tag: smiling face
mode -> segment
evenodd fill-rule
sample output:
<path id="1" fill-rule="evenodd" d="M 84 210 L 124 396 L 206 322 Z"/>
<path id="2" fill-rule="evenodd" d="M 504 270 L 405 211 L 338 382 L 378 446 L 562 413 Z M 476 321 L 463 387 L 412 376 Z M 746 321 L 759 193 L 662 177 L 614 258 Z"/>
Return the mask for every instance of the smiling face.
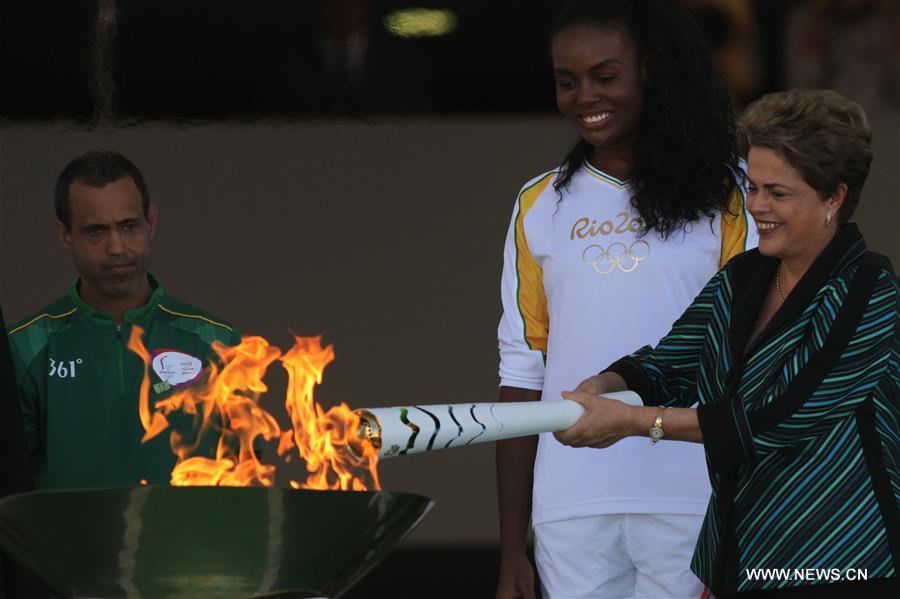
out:
<path id="1" fill-rule="evenodd" d="M 795 266 L 802 271 L 810 265 L 832 239 L 838 227 L 838 212 L 847 188 L 842 183 L 831 197 L 823 198 L 821 194 L 805 182 L 800 173 L 769 148 L 751 147 L 748 157 L 748 191 L 747 206 L 756 223 L 759 234 L 759 252 L 765 255 L 780 258 L 784 263 Z M 832 216 L 830 225 L 825 225 L 829 209 Z"/>
<path id="2" fill-rule="evenodd" d="M 561 30 L 552 41 L 552 52 L 558 109 L 573 125 L 585 141 L 594 146 L 596 157 L 611 152 L 629 152 L 634 143 L 643 106 L 644 92 L 644 81 L 637 49 L 628 36 L 619 28 L 602 28 L 587 24 L 579 24 Z"/>
<path id="3" fill-rule="evenodd" d="M 58 221 L 57 230 L 64 247 L 72 254 L 74 264 L 81 277 L 80 293 L 86 302 L 93 305 L 92 301 L 141 303 L 148 288 L 147 270 L 150 252 L 150 241 L 154 231 L 156 216 L 155 205 L 151 205 L 145 218 L 139 190 L 131 177 L 125 177 L 102 187 L 93 187 L 79 180 L 73 182 L 69 190 L 69 201 L 71 209 L 71 228 Z"/>

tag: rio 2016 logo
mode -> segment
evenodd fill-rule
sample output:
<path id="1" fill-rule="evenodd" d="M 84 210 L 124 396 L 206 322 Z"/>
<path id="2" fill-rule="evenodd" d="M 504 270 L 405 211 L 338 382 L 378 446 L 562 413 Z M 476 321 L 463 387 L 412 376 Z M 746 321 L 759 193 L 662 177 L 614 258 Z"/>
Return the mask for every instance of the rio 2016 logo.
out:
<path id="1" fill-rule="evenodd" d="M 612 234 L 636 233 L 640 232 L 643 226 L 643 220 L 638 216 L 633 216 L 628 212 L 623 211 L 618 214 L 614 220 L 605 220 L 599 223 L 595 220 L 585 217 L 580 218 L 573 224 L 569 236 L 570 240 L 581 239 L 588 237 L 606 236 Z"/>
<path id="2" fill-rule="evenodd" d="M 80 358 L 74 360 L 64 361 L 59 361 L 49 358 L 50 368 L 48 376 L 62 378 L 76 378 L 76 366 L 82 364 L 83 360 Z"/>

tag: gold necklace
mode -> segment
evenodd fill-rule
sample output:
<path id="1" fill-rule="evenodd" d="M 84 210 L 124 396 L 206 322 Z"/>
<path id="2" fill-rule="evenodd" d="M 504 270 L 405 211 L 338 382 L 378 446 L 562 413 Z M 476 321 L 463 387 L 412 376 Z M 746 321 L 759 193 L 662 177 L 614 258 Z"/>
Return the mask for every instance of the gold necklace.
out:
<path id="1" fill-rule="evenodd" d="M 781 303 L 784 303 L 785 299 L 783 295 L 781 287 L 780 274 L 780 262 L 776 269 L 776 291 Z"/>

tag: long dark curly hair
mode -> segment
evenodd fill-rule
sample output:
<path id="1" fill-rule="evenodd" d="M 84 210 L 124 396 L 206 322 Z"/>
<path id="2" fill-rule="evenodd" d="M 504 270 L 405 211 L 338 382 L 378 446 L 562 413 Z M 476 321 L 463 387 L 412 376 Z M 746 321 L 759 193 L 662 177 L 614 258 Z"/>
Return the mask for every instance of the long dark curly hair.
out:
<path id="1" fill-rule="evenodd" d="M 574 25 L 586 24 L 622 30 L 633 41 L 646 72 L 643 109 L 637 131 L 630 181 L 631 205 L 645 223 L 642 235 L 653 229 L 664 238 L 704 215 L 710 217 L 718 210 L 728 210 L 728 201 L 737 176 L 743 176 L 739 164 L 733 111 L 725 86 L 715 70 L 709 51 L 693 18 L 674 0 L 569 0 L 558 13 L 551 30 L 551 42 L 562 31 Z M 561 199 L 573 176 L 591 156 L 594 146 L 581 139 L 566 157 L 554 186 Z"/>

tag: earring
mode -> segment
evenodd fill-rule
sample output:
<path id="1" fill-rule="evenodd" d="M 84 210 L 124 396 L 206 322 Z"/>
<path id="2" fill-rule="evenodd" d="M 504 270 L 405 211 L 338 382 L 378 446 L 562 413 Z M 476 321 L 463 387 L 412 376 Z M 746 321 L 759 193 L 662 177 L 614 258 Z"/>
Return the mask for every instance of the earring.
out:
<path id="1" fill-rule="evenodd" d="M 826 215 L 825 224 L 826 227 L 830 226 L 832 219 L 832 211 L 829 207 L 829 209 Z"/>

